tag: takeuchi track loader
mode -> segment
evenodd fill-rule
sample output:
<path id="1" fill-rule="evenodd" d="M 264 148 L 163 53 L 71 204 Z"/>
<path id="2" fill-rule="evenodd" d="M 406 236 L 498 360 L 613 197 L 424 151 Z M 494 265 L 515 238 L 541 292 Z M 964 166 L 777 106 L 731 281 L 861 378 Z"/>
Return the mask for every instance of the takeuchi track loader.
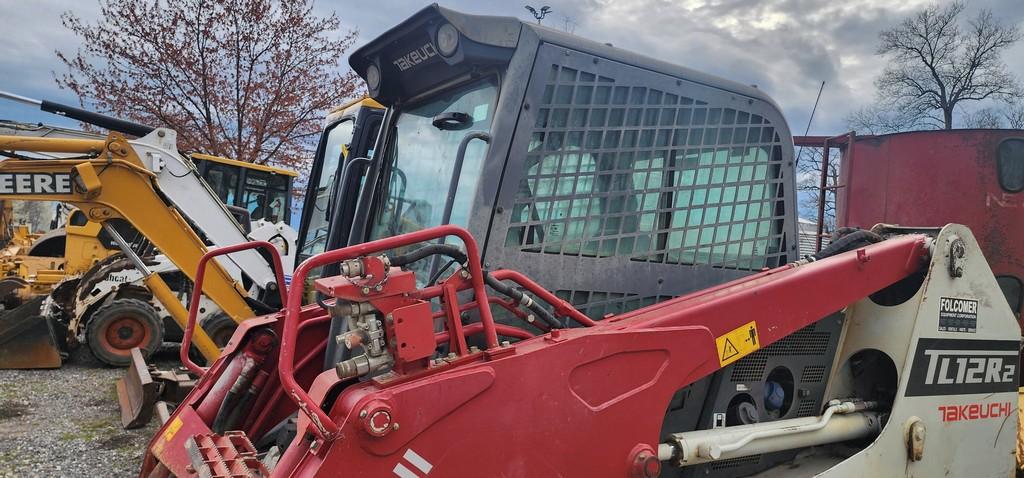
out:
<path id="1" fill-rule="evenodd" d="M 792 138 L 776 104 L 759 90 L 511 18 L 472 16 L 431 5 L 356 51 L 349 62 L 367 82 L 370 96 L 388 108 L 372 156 L 348 159 L 335 205 L 348 204 L 352 215 L 332 218 L 327 248 L 296 267 L 293 285 L 313 276 L 318 303 L 303 307 L 303 287 L 291 286 L 283 310 L 241 324 L 223 356 L 202 373 L 197 385 L 150 442 L 140 476 L 618 476 L 1008 476 L 1014 470 L 1020 331 L 972 234 L 964 226 L 907 229 L 878 225 L 878 243 L 855 234 L 806 259 L 798 258 Z M 978 318 L 974 334 L 938 329 L 942 310 Z"/>

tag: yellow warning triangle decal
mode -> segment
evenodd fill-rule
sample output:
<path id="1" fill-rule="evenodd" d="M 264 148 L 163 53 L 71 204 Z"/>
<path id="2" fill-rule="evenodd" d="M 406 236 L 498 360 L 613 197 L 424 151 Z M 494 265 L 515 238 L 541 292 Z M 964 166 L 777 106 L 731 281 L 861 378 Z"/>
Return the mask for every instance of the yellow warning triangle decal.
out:
<path id="1" fill-rule="evenodd" d="M 722 349 L 722 353 L 721 360 L 724 361 L 730 358 L 739 354 L 738 350 L 733 344 L 729 338 L 726 338 L 725 342 Z"/>

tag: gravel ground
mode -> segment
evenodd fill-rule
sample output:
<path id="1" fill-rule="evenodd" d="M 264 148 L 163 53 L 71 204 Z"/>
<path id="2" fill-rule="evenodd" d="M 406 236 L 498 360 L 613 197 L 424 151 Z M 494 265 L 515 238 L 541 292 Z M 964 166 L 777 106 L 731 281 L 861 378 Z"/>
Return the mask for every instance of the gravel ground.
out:
<path id="1" fill-rule="evenodd" d="M 0 477 L 24 477 L 137 476 L 144 448 L 157 429 L 155 420 L 143 429 L 126 431 L 121 428 L 115 383 L 125 370 L 106 367 L 98 362 L 85 350 L 79 349 L 60 370 L 0 370 Z M 158 364 L 164 367 L 172 363 L 167 358 L 172 355 L 165 350 L 161 352 Z"/>

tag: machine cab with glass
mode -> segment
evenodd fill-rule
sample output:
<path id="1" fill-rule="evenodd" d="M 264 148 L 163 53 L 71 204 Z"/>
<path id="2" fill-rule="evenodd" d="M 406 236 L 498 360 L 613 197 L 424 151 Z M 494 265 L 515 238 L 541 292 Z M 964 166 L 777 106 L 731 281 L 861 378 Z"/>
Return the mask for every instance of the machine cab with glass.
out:
<path id="1" fill-rule="evenodd" d="M 466 227 L 481 245 L 485 268 L 521 271 L 596 320 L 796 260 L 798 247 L 792 137 L 777 105 L 758 89 L 511 18 L 468 15 L 431 5 L 356 51 L 350 58 L 351 67 L 366 80 L 369 95 L 389 109 L 348 233 L 351 243 L 392 236 L 446 223 Z M 825 384 L 801 370 L 829 368 L 842 324 L 822 321 L 797 334 L 802 340 L 813 336 L 814 350 L 788 343 L 770 354 L 743 360 L 680 393 L 680 399 L 666 415 L 666 429 L 709 428 L 717 416 L 739 417 L 734 408 L 749 401 L 758 420 L 817 414 Z M 780 379 L 767 373 L 779 368 L 789 371 L 787 391 L 802 390 L 782 411 L 763 401 L 763 391 Z M 433 262 L 414 267 L 421 283 L 443 277 L 444 265 Z M 771 463 L 771 458 L 723 471 L 701 469 L 699 473 L 748 472 Z"/>
<path id="2" fill-rule="evenodd" d="M 347 236 L 341 237 L 339 228 L 331 224 L 348 224 L 355 206 L 355 195 L 364 172 L 365 164 L 373 154 L 373 144 L 377 137 L 385 111 L 382 105 L 370 98 L 362 98 L 338 107 L 331 111 L 326 118 L 308 182 L 299 230 L 298 255 L 299 262 L 315 254 L 344 246 Z M 357 160 L 349 169 L 347 180 L 350 187 L 342 187 L 343 174 L 350 159 Z M 336 232 L 332 238 L 331 229 Z"/>
<path id="3" fill-rule="evenodd" d="M 299 175 L 293 171 L 264 165 L 260 165 L 206 154 L 193 153 L 189 156 L 195 162 L 200 174 L 225 205 L 243 208 L 248 211 L 251 221 L 263 220 L 273 223 L 283 222 L 290 223 L 293 180 Z"/>

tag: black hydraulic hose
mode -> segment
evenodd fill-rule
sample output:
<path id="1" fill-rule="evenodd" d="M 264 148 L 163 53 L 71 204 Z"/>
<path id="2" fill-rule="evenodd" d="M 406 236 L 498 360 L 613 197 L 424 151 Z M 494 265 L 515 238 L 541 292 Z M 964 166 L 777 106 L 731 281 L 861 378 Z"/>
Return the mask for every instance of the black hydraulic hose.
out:
<path id="1" fill-rule="evenodd" d="M 155 128 L 148 126 L 94 112 L 71 106 L 44 100 L 39 103 L 40 110 L 58 115 L 63 116 L 104 128 L 109 130 L 122 132 L 133 136 L 142 137 L 152 132 Z"/>
<path id="2" fill-rule="evenodd" d="M 404 255 L 400 255 L 389 258 L 391 266 L 398 267 L 402 267 L 434 255 L 444 255 L 456 260 L 459 264 L 465 264 L 468 260 L 466 254 L 457 246 L 449 244 L 429 244 Z"/>
<path id="3" fill-rule="evenodd" d="M 221 434 L 225 432 L 232 409 L 236 406 L 236 402 L 239 400 L 252 379 L 258 365 L 256 361 L 250 357 L 243 355 L 242 358 L 243 362 L 239 374 L 222 401 L 213 422 L 211 429 L 216 433 Z"/>
<path id="4" fill-rule="evenodd" d="M 538 303 L 525 295 L 523 292 L 496 279 L 486 272 L 484 274 L 485 283 L 496 291 L 524 305 L 538 317 L 552 328 L 565 328 L 564 324 L 559 322 L 550 312 L 545 309 Z"/>
<path id="5" fill-rule="evenodd" d="M 269 374 L 261 370 L 251 382 L 246 392 L 231 411 L 223 426 L 227 430 L 233 430 L 243 414 L 248 411 L 249 406 L 259 393 Z"/>
<path id="6" fill-rule="evenodd" d="M 554 328 L 565 328 L 564 324 L 559 322 L 556 317 L 536 302 L 517 289 L 506 284 L 494 278 L 484 270 L 484 279 L 486 284 L 499 293 L 508 297 L 525 306 L 548 325 Z M 400 267 L 434 256 L 448 256 L 460 264 L 465 264 L 468 260 L 466 254 L 457 246 L 449 244 L 429 244 L 404 255 L 390 257 L 391 266 Z"/>
<path id="7" fill-rule="evenodd" d="M 814 260 L 818 260 L 879 242 L 883 240 L 881 236 L 869 230 L 861 230 L 857 229 L 847 233 L 832 242 L 825 248 L 810 257 Z M 846 230 L 836 232 L 847 232 Z"/>

